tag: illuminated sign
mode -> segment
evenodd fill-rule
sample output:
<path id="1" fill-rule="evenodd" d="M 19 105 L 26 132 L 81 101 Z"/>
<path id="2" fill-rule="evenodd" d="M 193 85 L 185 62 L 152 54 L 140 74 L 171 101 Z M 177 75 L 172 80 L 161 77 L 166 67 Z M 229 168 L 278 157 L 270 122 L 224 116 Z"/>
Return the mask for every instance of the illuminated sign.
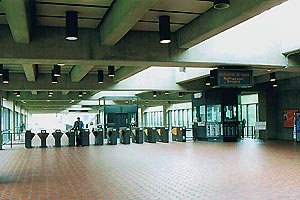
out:
<path id="1" fill-rule="evenodd" d="M 216 69 L 211 71 L 211 83 L 213 87 L 249 87 L 253 86 L 253 75 L 252 70 L 247 70 L 227 69 Z"/>

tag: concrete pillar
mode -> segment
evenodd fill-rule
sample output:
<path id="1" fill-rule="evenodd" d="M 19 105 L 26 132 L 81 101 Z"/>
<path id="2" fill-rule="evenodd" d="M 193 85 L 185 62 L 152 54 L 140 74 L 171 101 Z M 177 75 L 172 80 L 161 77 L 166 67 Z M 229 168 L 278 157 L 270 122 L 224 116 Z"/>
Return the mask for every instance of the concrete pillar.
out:
<path id="1" fill-rule="evenodd" d="M 168 127 L 167 122 L 167 108 L 168 106 L 167 105 L 163 105 L 163 112 L 162 110 L 163 114 L 163 125 L 164 127 Z"/>
<path id="2" fill-rule="evenodd" d="M 12 114 L 13 112 L 12 125 L 12 134 L 11 132 L 12 136 L 11 134 L 11 139 L 12 141 L 15 137 L 15 122 L 16 124 L 15 119 L 16 105 L 16 101 L 13 101 L 13 109 Z"/>
<path id="3" fill-rule="evenodd" d="M 143 108 L 138 108 L 138 127 L 143 127 L 144 126 L 143 121 Z"/>
<path id="4" fill-rule="evenodd" d="M 266 97 L 266 93 L 264 92 L 262 92 L 258 94 L 258 110 L 259 114 L 258 117 L 258 121 L 265 122 L 267 121 L 267 108 Z M 263 139 L 264 140 L 268 139 L 268 131 L 261 130 L 259 133 L 259 139 Z M 268 123 L 267 126 L 268 128 Z"/>

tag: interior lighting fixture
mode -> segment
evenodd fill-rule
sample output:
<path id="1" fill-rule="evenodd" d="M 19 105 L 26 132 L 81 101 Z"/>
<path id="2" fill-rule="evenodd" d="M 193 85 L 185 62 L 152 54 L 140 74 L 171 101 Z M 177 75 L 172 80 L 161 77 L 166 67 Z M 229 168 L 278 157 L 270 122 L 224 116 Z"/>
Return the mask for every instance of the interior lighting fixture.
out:
<path id="1" fill-rule="evenodd" d="M 160 42 L 162 44 L 167 44 L 171 42 L 171 38 L 170 23 L 170 17 L 166 15 L 163 15 L 159 17 L 159 26 Z"/>
<path id="2" fill-rule="evenodd" d="M 57 77 L 61 76 L 61 66 L 57 65 L 54 65 L 53 74 L 56 78 Z"/>
<path id="3" fill-rule="evenodd" d="M 103 74 L 103 70 L 98 70 L 98 83 L 103 83 L 103 77 L 104 79 Z"/>
<path id="4" fill-rule="evenodd" d="M 115 67 L 113 66 L 108 66 L 108 76 L 110 77 L 114 77 L 115 73 Z"/>
<path id="5" fill-rule="evenodd" d="M 77 40 L 78 38 L 78 12 L 74 11 L 67 11 L 66 14 L 66 40 L 73 41 Z"/>
<path id="6" fill-rule="evenodd" d="M 3 69 L 3 82 L 4 84 L 8 84 L 9 82 L 9 69 Z"/>
<path id="7" fill-rule="evenodd" d="M 20 91 L 15 91 L 12 93 L 18 97 L 22 96 L 20 95 Z"/>
<path id="8" fill-rule="evenodd" d="M 272 86 L 275 88 L 276 87 L 278 87 L 277 81 L 274 81 Z"/>
<path id="9" fill-rule="evenodd" d="M 58 83 L 57 78 L 57 76 L 54 76 L 54 71 L 52 70 L 51 78 L 51 82 L 54 84 Z"/>
<path id="10" fill-rule="evenodd" d="M 210 81 L 210 77 L 206 77 L 205 80 L 205 84 L 206 86 L 210 86 L 211 85 Z"/>
<path id="11" fill-rule="evenodd" d="M 166 92 L 163 94 L 168 95 L 171 93 L 169 91 L 164 91 Z"/>
<path id="12" fill-rule="evenodd" d="M 270 74 L 270 81 L 272 82 L 276 81 L 276 77 L 275 72 L 271 73 Z"/>
<path id="13" fill-rule="evenodd" d="M 53 91 L 49 91 L 48 93 L 48 97 L 52 97 L 53 95 Z"/>
<path id="14" fill-rule="evenodd" d="M 182 98 L 183 96 L 183 92 L 179 92 L 179 98 Z"/>
<path id="15" fill-rule="evenodd" d="M 157 97 L 157 92 L 155 91 L 153 91 L 153 96 L 154 98 Z"/>
<path id="16" fill-rule="evenodd" d="M 216 9 L 226 9 L 230 7 L 230 0 L 213 0 L 214 4 L 213 8 L 214 7 Z"/>
<path id="17" fill-rule="evenodd" d="M 79 97 L 83 97 L 83 92 L 79 92 Z"/>
<path id="18" fill-rule="evenodd" d="M 0 64 L 0 76 L 3 76 L 3 64 Z"/>

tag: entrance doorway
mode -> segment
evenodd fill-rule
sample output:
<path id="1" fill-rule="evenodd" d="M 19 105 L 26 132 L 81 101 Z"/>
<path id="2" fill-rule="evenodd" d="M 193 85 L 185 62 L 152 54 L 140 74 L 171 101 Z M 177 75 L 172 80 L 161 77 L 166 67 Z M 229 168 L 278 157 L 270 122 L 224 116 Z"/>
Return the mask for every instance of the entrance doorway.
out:
<path id="1" fill-rule="evenodd" d="M 258 115 L 259 117 L 258 106 L 258 93 L 254 94 L 241 95 L 241 118 L 243 122 L 244 126 L 243 130 L 243 134 L 244 138 L 250 138 L 254 139 L 255 137 L 255 124 L 258 120 L 259 122 Z"/>

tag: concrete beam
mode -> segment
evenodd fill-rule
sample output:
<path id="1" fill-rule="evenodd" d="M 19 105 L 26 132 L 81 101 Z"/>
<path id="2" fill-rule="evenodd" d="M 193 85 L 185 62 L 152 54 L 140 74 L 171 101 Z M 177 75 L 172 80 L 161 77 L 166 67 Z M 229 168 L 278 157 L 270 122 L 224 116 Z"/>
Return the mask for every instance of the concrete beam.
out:
<path id="1" fill-rule="evenodd" d="M 107 45 L 112 46 L 116 44 L 144 15 L 158 0 L 127 0 L 125 1 L 115 1 L 112 6 L 111 10 L 109 12 L 102 21 L 100 25 L 100 31 L 101 45 Z"/>
<path id="2" fill-rule="evenodd" d="M 114 82 L 119 82 L 128 78 L 148 68 L 149 67 L 139 67 L 131 66 L 128 66 L 120 68 L 116 71 L 114 78 L 113 79 Z"/>
<path id="3" fill-rule="evenodd" d="M 73 82 L 77 82 L 81 81 L 83 77 L 85 77 L 88 73 L 94 66 L 95 65 L 85 65 L 83 66 L 77 65 L 73 67 L 70 73 L 71 73 L 71 81 Z"/>
<path id="4" fill-rule="evenodd" d="M 62 36 L 66 33 L 63 28 L 48 27 L 38 28 L 35 34 L 35 39 L 28 45 L 19 45 L 15 43 L 11 37 L 9 29 L 5 26 L 0 26 L 1 30 L 0 44 L 0 62 L 14 64 L 28 64 L 37 63 L 41 64 L 58 63 L 64 63 L 67 65 L 80 65 L 84 66 L 99 65 L 104 65 L 127 66 L 139 66 L 143 67 L 154 66 L 182 67 L 181 66 L 205 68 L 209 68 L 224 65 L 255 65 L 255 67 L 263 67 L 267 66 L 273 68 L 285 66 L 285 57 L 283 56 L 280 48 L 276 43 L 268 41 L 260 41 L 256 43 L 256 38 L 250 36 L 246 42 L 244 38 L 237 38 L 236 43 L 228 45 L 228 41 L 225 36 L 215 38 L 189 49 L 178 49 L 175 42 L 169 45 L 162 45 L 157 42 L 157 33 L 133 31 L 126 34 L 119 43 L 112 47 L 100 46 L 96 42 L 99 38 L 94 30 L 82 29 L 80 31 L 81 38 L 77 41 L 73 43 L 68 42 Z M 236 56 L 236 52 L 239 52 L 239 56 Z M 257 45 L 260 46 L 259 51 Z"/>
<path id="5" fill-rule="evenodd" d="M 239 24 L 269 9 L 286 1 L 287 0 L 243 0 L 242 4 L 240 0 L 231 0 L 231 4 L 229 8 L 224 10 L 219 10 L 211 9 L 204 13 L 182 28 L 177 31 L 177 35 L 178 45 L 179 48 L 189 48 L 214 36 L 221 32 L 226 30 Z"/>
<path id="6" fill-rule="evenodd" d="M 104 83 L 100 84 L 97 81 L 97 74 L 91 74 L 86 76 L 79 82 L 72 82 L 67 74 L 62 74 L 58 79 L 58 84 L 51 84 L 51 78 L 50 74 L 40 74 L 38 79 L 34 82 L 27 82 L 24 74 L 10 74 L 10 84 L 2 84 L 2 91 L 13 91 L 17 90 L 22 91 L 30 91 L 34 90 L 43 91 L 61 91 L 65 90 L 72 91 L 97 91 L 95 92 L 104 91 L 160 91 L 158 90 L 179 91 L 189 90 L 191 91 L 198 90 L 197 84 L 189 88 L 183 87 L 179 85 L 174 82 L 174 75 L 169 75 L 160 69 L 160 73 L 156 72 L 157 75 L 152 77 L 152 75 L 146 75 L 135 77 L 131 77 L 118 83 L 114 83 L 109 77 L 105 77 Z"/>
<path id="7" fill-rule="evenodd" d="M 27 81 L 32 82 L 34 82 L 36 79 L 36 66 L 33 64 L 23 64 L 23 69 L 25 73 L 25 75 L 27 79 Z"/>
<path id="8" fill-rule="evenodd" d="M 2 2 L 5 12 L 8 23 L 13 37 L 15 42 L 20 43 L 24 43 L 28 44 L 30 42 L 31 36 L 31 31 L 32 21 L 31 23 L 32 18 L 31 15 L 33 15 L 33 0 L 2 0 Z"/>

